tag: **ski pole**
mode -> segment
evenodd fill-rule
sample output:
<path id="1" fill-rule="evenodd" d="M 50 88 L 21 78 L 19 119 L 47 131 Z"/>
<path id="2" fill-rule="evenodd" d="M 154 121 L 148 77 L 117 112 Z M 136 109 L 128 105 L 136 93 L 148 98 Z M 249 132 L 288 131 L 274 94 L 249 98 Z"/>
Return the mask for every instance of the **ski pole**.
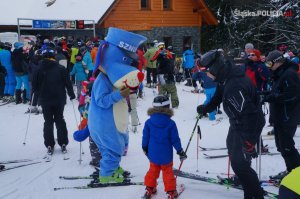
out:
<path id="1" fill-rule="evenodd" d="M 200 118 L 202 117 L 202 115 L 198 115 L 197 118 L 196 122 L 190 137 L 186 148 L 185 151 L 186 154 L 187 152 L 187 151 L 191 142 L 193 136 L 198 123 Z M 183 160 L 182 160 L 178 169 L 178 173 L 177 171 L 175 179 L 176 177 L 177 179 L 178 174 L 181 169 L 183 162 Z"/>
<path id="2" fill-rule="evenodd" d="M 200 127 L 198 124 L 197 129 L 197 138 L 198 136 L 197 143 L 197 168 L 196 172 L 199 172 L 198 167 L 199 153 L 199 143 L 202 138 L 201 133 Z"/>
<path id="3" fill-rule="evenodd" d="M 230 177 L 230 167 L 231 163 L 230 156 L 228 156 L 228 170 L 227 174 L 228 180 Z"/>
<path id="4" fill-rule="evenodd" d="M 262 143 L 262 138 L 260 134 L 259 147 L 259 180 L 261 180 L 261 157 L 262 149 L 261 151 L 262 145 L 261 147 Z"/>
<path id="5" fill-rule="evenodd" d="M 29 111 L 29 115 L 28 116 L 26 130 L 25 135 L 23 143 L 23 145 L 26 145 L 26 141 L 29 127 L 29 123 L 31 115 L 31 109 L 33 101 L 34 95 L 34 93 L 32 93 L 31 102 L 30 101 Z"/>
<path id="6" fill-rule="evenodd" d="M 72 99 L 71 101 L 72 105 L 74 114 L 75 121 L 76 123 L 76 127 L 78 123 L 78 122 L 76 114 L 75 107 Z M 79 163 L 80 165 L 82 161 L 81 153 L 82 155 L 82 145 L 80 141 L 80 148 L 79 161 L 78 159 Z"/>

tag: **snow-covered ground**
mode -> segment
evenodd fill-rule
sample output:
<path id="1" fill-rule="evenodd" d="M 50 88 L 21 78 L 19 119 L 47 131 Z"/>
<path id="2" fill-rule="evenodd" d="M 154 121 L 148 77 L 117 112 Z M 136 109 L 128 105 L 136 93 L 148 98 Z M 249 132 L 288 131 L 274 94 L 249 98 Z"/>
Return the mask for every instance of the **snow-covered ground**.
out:
<path id="1" fill-rule="evenodd" d="M 72 103 L 68 100 L 65 110 L 65 117 L 69 133 L 69 138 L 70 142 L 68 146 L 70 160 L 64 160 L 59 147 L 57 145 L 51 162 L 43 162 L 38 164 L 2 172 L 0 174 L 0 199 L 64 199 L 68 198 L 77 199 L 85 198 L 86 199 L 129 199 L 140 198 L 144 192 L 144 186 L 134 186 L 103 188 L 83 190 L 67 190 L 53 191 L 53 187 L 63 187 L 78 186 L 87 184 L 90 180 L 62 180 L 58 177 L 62 175 L 71 176 L 89 175 L 93 172 L 93 168 L 89 166 L 90 156 L 87 140 L 82 143 L 84 153 L 83 157 L 83 162 L 79 165 L 79 143 L 75 142 L 72 137 L 72 133 L 76 130 L 76 123 Z M 4 161 L 18 159 L 36 159 L 38 162 L 47 153 L 43 143 L 43 119 L 42 115 L 31 115 L 26 143 L 25 147 L 22 143 L 25 135 L 28 115 L 24 113 L 29 105 L 18 105 L 10 104 L 0 107 L 0 161 Z M 154 89 L 145 88 L 145 94 L 144 99 L 138 99 L 138 113 L 141 124 L 138 128 L 138 133 L 135 134 L 130 131 L 130 141 L 128 155 L 122 158 L 121 166 L 132 173 L 135 177 L 131 181 L 143 181 L 144 176 L 149 167 L 149 163 L 141 148 L 142 131 L 144 123 L 147 118 L 147 109 L 151 106 L 154 95 Z M 173 118 L 176 122 L 178 127 L 183 147 L 185 149 L 196 121 L 196 106 L 204 101 L 206 95 L 202 94 L 194 94 L 183 91 L 183 89 L 192 89 L 189 87 L 185 87 L 182 83 L 177 85 L 178 93 L 180 100 L 180 104 L 179 108 L 174 110 L 175 114 Z M 187 153 L 188 159 L 183 163 L 182 170 L 195 173 L 201 175 L 214 177 L 223 173 L 227 173 L 228 162 L 228 158 L 212 159 L 204 159 L 203 152 L 199 151 L 198 168 L 200 172 L 196 172 L 197 168 L 197 134 L 195 133 Z M 198 181 L 186 179 L 178 177 L 177 182 L 185 184 L 186 189 L 180 198 L 184 199 L 197 198 L 217 199 L 220 198 L 236 199 L 244 197 L 242 191 Z M 225 118 L 218 125 L 210 121 L 206 118 L 200 120 L 199 123 L 202 133 L 202 139 L 199 146 L 208 147 L 225 147 L 225 141 L 229 124 L 227 116 L 224 113 L 216 116 Z M 284 162 L 280 155 L 273 156 L 262 156 L 262 179 L 268 179 L 269 175 L 277 173 L 285 169 Z M 158 194 L 153 198 L 166 198 L 163 187 L 162 179 L 160 178 L 158 182 Z M 266 140 L 265 143 L 272 147 L 270 150 L 276 152 L 274 140 Z M 179 159 L 174 150 L 174 167 L 178 169 L 179 163 Z M 210 151 L 204 153 L 211 154 L 226 154 L 225 150 L 221 151 Z M 278 189 L 274 187 L 266 187 L 267 190 L 277 193 Z M 300 146 L 300 138 L 295 136 L 296 146 Z M 266 126 L 263 130 L 263 135 L 270 129 Z M 79 115 L 75 102 L 77 118 L 79 119 Z M 256 161 L 253 161 L 253 168 L 256 168 Z M 300 134 L 299 128 L 296 134 Z M 7 165 L 7 167 L 13 166 L 13 164 Z"/>

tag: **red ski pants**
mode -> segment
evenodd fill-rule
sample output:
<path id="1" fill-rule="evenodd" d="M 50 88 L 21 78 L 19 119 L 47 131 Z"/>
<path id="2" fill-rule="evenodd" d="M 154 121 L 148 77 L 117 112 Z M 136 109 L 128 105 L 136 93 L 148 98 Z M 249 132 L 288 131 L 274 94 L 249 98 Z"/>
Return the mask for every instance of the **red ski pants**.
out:
<path id="1" fill-rule="evenodd" d="M 149 187 L 156 187 L 157 185 L 157 178 L 159 178 L 160 172 L 162 169 L 163 180 L 166 192 L 176 190 L 176 180 L 173 171 L 173 162 L 170 163 L 165 165 L 158 165 L 151 162 L 150 163 L 150 167 L 144 179 L 144 184 Z"/>

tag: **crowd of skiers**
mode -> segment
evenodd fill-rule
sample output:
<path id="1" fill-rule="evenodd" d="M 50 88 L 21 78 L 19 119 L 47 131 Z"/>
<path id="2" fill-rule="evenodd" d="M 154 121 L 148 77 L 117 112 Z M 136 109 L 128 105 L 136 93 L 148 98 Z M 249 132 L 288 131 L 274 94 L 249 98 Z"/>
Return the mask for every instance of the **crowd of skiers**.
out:
<path id="1" fill-rule="evenodd" d="M 251 43 L 247 43 L 242 58 L 242 64 L 237 64 L 221 49 L 212 50 L 202 55 L 196 55 L 187 44 L 182 55 L 182 66 L 184 73 L 185 85 L 194 87 L 194 92 L 200 92 L 199 86 L 203 87 L 207 100 L 196 109 L 200 117 L 209 114 L 209 120 L 214 120 L 219 105 L 223 102 L 223 109 L 228 116 L 230 125 L 226 142 L 232 168 L 243 186 L 245 199 L 259 199 L 264 198 L 264 192 L 260 185 L 256 172 L 251 167 L 251 159 L 258 157 L 257 145 L 260 141 L 260 136 L 265 123 L 263 108 L 264 103 L 269 103 L 270 111 L 269 124 L 274 127 L 275 143 L 285 162 L 287 170 L 274 178 L 281 179 L 289 174 L 299 174 L 300 156 L 293 139 L 300 119 L 300 97 L 299 58 L 292 52 L 283 47 L 268 53 L 265 58 Z M 82 119 L 78 129 L 87 131 L 89 99 L 92 94 L 92 85 L 97 77 L 93 72 L 99 45 L 99 41 L 68 41 L 65 36 L 50 42 L 48 38 L 41 41 L 38 36 L 38 42 L 29 44 L 32 46 L 28 52 L 23 52 L 23 43 L 15 42 L 13 52 L 11 52 L 12 44 L 6 42 L 0 44 L 0 96 L 3 102 L 15 101 L 17 103 L 31 101 L 32 112 L 38 104 L 42 106 L 44 120 L 44 143 L 51 154 L 55 144 L 52 124 L 56 123 L 58 144 L 65 150 L 68 143 L 67 130 L 63 115 L 67 92 L 71 100 L 77 98 Z M 182 82 L 175 54 L 172 46 L 167 46 L 162 42 L 154 41 L 150 43 L 150 48 L 145 50 L 144 46 L 140 46 L 136 52 L 139 59 L 132 63 L 138 70 L 146 72 L 146 87 L 153 88 L 158 88 L 159 95 L 153 99 L 153 107 L 148 110 L 149 119 L 145 122 L 142 147 L 145 154 L 150 159 L 150 168 L 145 177 L 146 195 L 150 195 L 156 192 L 156 182 L 162 169 L 165 189 L 170 198 L 177 198 L 176 183 L 172 169 L 173 158 L 172 153 L 173 145 L 182 162 L 187 157 L 181 146 L 176 125 L 174 121 L 170 119 L 173 115 L 172 108 L 179 108 L 179 99 L 177 93 L 176 82 Z M 131 123 L 134 132 L 140 123 L 136 107 L 136 97 L 143 97 L 143 88 L 142 84 L 136 89 L 127 90 L 121 89 L 119 94 L 128 101 Z M 90 142 L 92 158 L 91 165 L 98 167 L 102 155 L 90 136 Z M 283 194 L 299 194 L 299 188 L 289 188 L 289 180 L 283 180 L 284 187 L 280 189 Z M 83 141 L 82 134 L 74 134 L 74 138 L 78 141 Z M 72 81 L 77 87 L 77 97 L 73 91 Z M 114 181 L 121 180 L 114 177 L 107 182 Z M 127 154 L 128 142 L 123 154 Z M 263 147 L 261 152 L 268 152 Z M 121 168 L 117 171 L 124 173 Z"/>

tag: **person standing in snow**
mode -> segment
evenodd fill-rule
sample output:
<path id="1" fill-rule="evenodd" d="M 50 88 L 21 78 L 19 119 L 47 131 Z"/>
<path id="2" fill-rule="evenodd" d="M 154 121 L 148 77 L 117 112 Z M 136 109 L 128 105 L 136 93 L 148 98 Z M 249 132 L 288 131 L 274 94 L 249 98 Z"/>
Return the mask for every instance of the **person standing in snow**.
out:
<path id="1" fill-rule="evenodd" d="M 38 71 L 34 75 L 32 84 L 34 94 L 38 96 L 38 100 L 42 107 L 44 120 L 44 143 L 48 150 L 49 155 L 53 153 L 55 142 L 54 138 L 53 125 L 55 123 L 57 130 L 57 139 L 58 143 L 61 147 L 62 151 L 66 150 L 66 147 L 68 143 L 68 134 L 66 125 L 63 114 L 65 103 L 66 105 L 66 88 L 71 100 L 75 99 L 75 96 L 69 76 L 69 75 L 65 67 L 58 64 L 55 60 L 55 52 L 52 48 L 48 47 L 42 51 L 42 55 L 44 59 L 41 61 L 41 65 Z"/>
<path id="2" fill-rule="evenodd" d="M 292 170 L 299 166 L 300 166 L 300 156 L 298 151 L 295 147 L 295 143 L 293 139 L 297 129 L 297 125 L 300 121 L 300 80 L 298 75 L 295 69 L 295 64 L 291 61 L 283 57 L 283 53 L 277 50 L 274 50 L 269 53 L 267 57 L 267 64 L 273 72 L 273 83 L 271 92 L 264 96 L 264 101 L 270 103 L 270 111 L 272 115 L 274 122 L 274 126 L 275 142 L 277 149 L 281 154 L 285 162 L 287 169 L 286 171 L 282 172 L 275 176 L 272 176 L 271 178 L 280 180 Z"/>
<path id="3" fill-rule="evenodd" d="M 165 189 L 170 199 L 177 198 L 178 194 L 176 188 L 176 179 L 173 172 L 173 147 L 175 148 L 179 156 L 181 161 L 185 160 L 187 156 L 182 148 L 180 139 L 178 134 L 178 130 L 175 122 L 171 118 L 173 115 L 173 111 L 170 107 L 170 101 L 168 97 L 163 95 L 159 95 L 153 99 L 153 108 L 148 109 L 148 114 L 150 117 L 146 122 L 143 130 L 142 147 L 145 154 L 148 158 L 150 162 L 150 168 L 147 173 L 144 179 L 144 183 L 146 186 L 146 191 L 145 196 L 151 197 L 152 194 L 156 193 L 157 179 L 159 176 L 161 170 L 162 170 L 163 178 Z"/>
<path id="4" fill-rule="evenodd" d="M 251 167 L 251 160 L 258 157 L 255 147 L 265 124 L 264 116 L 260 105 L 260 101 L 255 89 L 250 80 L 240 68 L 225 58 L 222 50 L 218 49 L 216 50 L 212 50 L 206 53 L 201 57 L 200 64 L 209 69 L 207 75 L 219 83 L 215 94 L 211 101 L 207 104 L 198 106 L 197 109 L 198 114 L 203 115 L 216 109 L 217 105 L 223 102 L 223 108 L 229 118 L 230 125 L 228 135 L 226 140 L 229 157 L 231 161 L 231 166 L 233 170 L 238 177 L 243 187 L 245 199 L 264 199 L 264 191 L 260 186 L 257 174 Z"/>

